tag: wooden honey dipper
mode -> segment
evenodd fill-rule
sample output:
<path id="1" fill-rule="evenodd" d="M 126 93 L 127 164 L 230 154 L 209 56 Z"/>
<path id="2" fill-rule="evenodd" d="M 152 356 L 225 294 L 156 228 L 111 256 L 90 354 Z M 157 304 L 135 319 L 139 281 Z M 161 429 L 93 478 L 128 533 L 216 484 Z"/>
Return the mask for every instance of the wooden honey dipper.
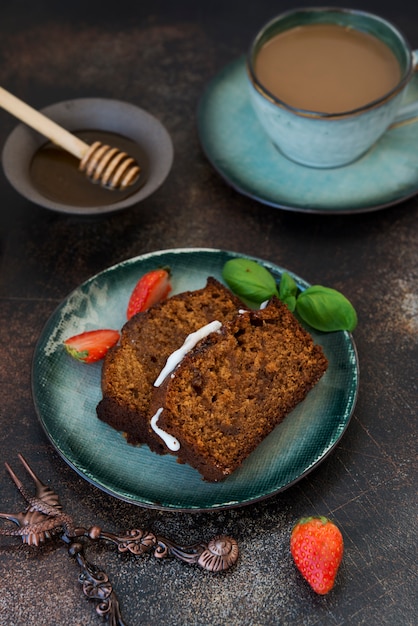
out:
<path id="1" fill-rule="evenodd" d="M 140 167 L 132 157 L 117 148 L 106 145 L 98 141 L 89 145 L 16 97 L 0 86 L 0 106 L 32 128 L 80 160 L 79 169 L 84 172 L 91 181 L 110 189 L 124 189 L 136 182 L 140 173 Z"/>

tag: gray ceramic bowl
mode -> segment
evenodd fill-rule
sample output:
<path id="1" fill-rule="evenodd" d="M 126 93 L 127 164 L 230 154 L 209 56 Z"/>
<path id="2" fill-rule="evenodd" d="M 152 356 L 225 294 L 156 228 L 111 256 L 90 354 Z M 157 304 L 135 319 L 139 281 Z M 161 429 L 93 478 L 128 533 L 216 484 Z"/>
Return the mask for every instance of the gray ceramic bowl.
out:
<path id="1" fill-rule="evenodd" d="M 149 196 L 159 188 L 166 178 L 171 168 L 173 160 L 173 147 L 171 139 L 165 127 L 154 117 L 142 109 L 131 104 L 115 100 L 96 98 L 88 98 L 65 101 L 46 107 L 41 112 L 69 131 L 96 130 L 119 134 L 136 142 L 147 156 L 148 170 L 144 184 L 135 190 L 133 194 L 118 201 L 98 206 L 77 206 L 49 199 L 35 187 L 30 174 L 30 166 L 34 155 L 48 140 L 37 132 L 23 124 L 18 125 L 9 136 L 3 148 L 2 161 L 5 174 L 12 186 L 22 195 L 32 202 L 49 209 L 60 212 L 80 215 L 108 213 L 120 210 L 135 205 Z"/>

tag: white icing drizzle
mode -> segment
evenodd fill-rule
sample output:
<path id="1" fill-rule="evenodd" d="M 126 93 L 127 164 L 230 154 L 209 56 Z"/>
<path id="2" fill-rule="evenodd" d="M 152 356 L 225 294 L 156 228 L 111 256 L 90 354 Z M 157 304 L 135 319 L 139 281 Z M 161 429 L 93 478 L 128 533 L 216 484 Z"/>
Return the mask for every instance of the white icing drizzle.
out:
<path id="1" fill-rule="evenodd" d="M 176 451 L 180 449 L 180 442 L 174 437 L 157 426 L 158 419 L 162 412 L 164 408 L 159 408 L 152 418 L 150 424 L 152 429 L 164 442 L 167 447 L 172 451 Z"/>
<path id="2" fill-rule="evenodd" d="M 164 367 L 155 381 L 153 386 L 159 387 L 168 375 L 172 372 L 185 356 L 199 341 L 207 336 L 211 333 L 219 330 L 222 326 L 221 322 L 215 320 L 197 330 L 187 336 L 182 346 L 171 354 L 168 358 Z"/>

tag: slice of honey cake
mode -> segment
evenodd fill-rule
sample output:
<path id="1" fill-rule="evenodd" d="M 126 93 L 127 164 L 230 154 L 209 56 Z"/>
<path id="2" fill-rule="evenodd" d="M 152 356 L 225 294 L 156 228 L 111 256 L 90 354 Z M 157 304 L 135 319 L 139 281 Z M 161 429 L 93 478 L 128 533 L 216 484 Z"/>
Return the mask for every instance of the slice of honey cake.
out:
<path id="1" fill-rule="evenodd" d="M 155 451 L 163 454 L 168 452 L 161 440 L 150 427 L 148 416 L 154 382 L 164 365 L 168 357 L 184 340 L 191 332 L 214 320 L 226 321 L 235 317 L 238 310 L 245 306 L 227 288 L 211 276 L 204 288 L 175 295 L 152 307 L 143 313 L 138 313 L 125 324 L 122 330 L 120 344 L 111 349 L 105 357 L 102 372 L 102 399 L 97 407 L 98 417 L 116 429 L 125 433 L 128 442 L 132 444 L 146 443 Z"/>
<path id="2" fill-rule="evenodd" d="M 199 471 L 205 480 L 215 482 L 223 479 L 239 467 L 244 460 L 277 425 L 303 400 L 327 369 L 328 362 L 322 350 L 284 304 L 274 297 L 265 308 L 255 311 L 242 310 L 229 322 L 218 327 L 186 354 L 170 374 L 164 370 L 161 385 L 156 387 L 151 404 L 150 422 L 167 450 Z"/>

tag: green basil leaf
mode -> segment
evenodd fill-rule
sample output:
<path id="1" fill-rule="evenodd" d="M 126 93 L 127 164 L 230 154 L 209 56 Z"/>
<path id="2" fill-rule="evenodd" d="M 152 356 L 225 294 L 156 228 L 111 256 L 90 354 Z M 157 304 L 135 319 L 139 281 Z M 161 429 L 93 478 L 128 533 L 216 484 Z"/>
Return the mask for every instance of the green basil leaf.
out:
<path id="1" fill-rule="evenodd" d="M 342 330 L 353 331 L 357 324 L 357 315 L 355 309 L 346 297 L 336 290 L 318 285 L 314 285 L 301 292 L 298 297 L 296 303 L 296 310 L 302 319 L 315 329 L 327 332 Z"/>
<path id="2" fill-rule="evenodd" d="M 223 268 L 222 274 L 223 278 L 233 292 L 240 297 L 253 303 L 260 304 L 278 293 L 275 280 L 271 273 L 263 266 L 256 262 L 248 259 L 240 258 L 235 258 L 226 262 Z"/>
<path id="3" fill-rule="evenodd" d="M 295 281 L 287 272 L 283 272 L 280 282 L 279 287 L 279 299 L 288 306 L 288 307 L 292 313 L 295 309 L 296 305 L 296 298 L 298 289 Z"/>

